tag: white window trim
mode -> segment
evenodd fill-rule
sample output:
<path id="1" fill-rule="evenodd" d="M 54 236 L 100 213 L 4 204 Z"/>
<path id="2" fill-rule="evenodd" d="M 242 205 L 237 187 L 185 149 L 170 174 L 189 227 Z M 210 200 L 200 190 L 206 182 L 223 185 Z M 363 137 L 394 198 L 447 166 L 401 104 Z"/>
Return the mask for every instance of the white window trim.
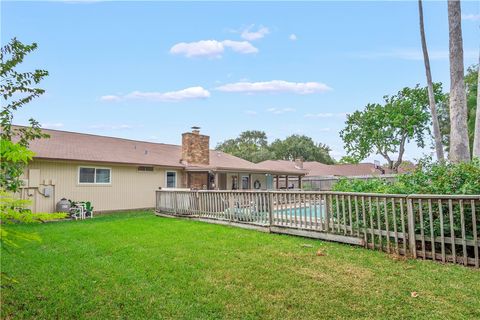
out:
<path id="1" fill-rule="evenodd" d="M 166 170 L 165 173 L 165 188 L 167 189 L 171 189 L 177 188 L 178 184 L 178 172 L 175 170 Z M 175 173 L 175 186 L 172 188 L 173 187 L 168 187 L 167 176 L 168 178 L 168 173 Z"/>
<path id="2" fill-rule="evenodd" d="M 87 166 L 86 166 L 78 166 L 77 175 L 77 184 L 80 185 L 111 185 L 112 181 L 112 169 L 108 167 Z M 83 168 L 91 168 L 95 169 L 94 180 L 94 182 L 93 183 L 87 182 L 80 182 L 80 169 Z M 96 180 L 96 169 L 106 169 L 110 171 L 110 182 L 106 183 L 99 183 L 95 182 Z"/>

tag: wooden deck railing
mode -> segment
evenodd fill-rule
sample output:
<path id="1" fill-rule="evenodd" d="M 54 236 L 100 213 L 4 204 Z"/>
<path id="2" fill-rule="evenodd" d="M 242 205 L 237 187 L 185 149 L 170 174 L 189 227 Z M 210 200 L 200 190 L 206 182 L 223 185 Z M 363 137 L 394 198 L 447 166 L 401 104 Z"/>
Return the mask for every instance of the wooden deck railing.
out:
<path id="1" fill-rule="evenodd" d="M 411 257 L 457 263 L 479 267 L 480 199 L 480 195 L 408 195 L 332 192 L 286 191 L 175 191 L 159 190 L 156 194 L 156 211 L 163 214 L 196 218 L 268 228 L 269 232 L 291 234 L 359 245 L 369 248 Z"/>

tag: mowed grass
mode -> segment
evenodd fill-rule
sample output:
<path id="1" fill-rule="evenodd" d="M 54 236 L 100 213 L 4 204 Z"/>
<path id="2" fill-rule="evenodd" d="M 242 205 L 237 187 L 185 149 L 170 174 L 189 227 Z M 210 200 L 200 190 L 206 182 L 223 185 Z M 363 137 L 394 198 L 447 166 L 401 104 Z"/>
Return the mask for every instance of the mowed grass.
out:
<path id="1" fill-rule="evenodd" d="M 2 253 L 1 262 L 2 271 L 20 281 L 11 287 L 2 289 L 1 319 L 13 319 L 161 319 L 328 319 L 332 318 L 431 319 L 480 319 L 480 271 L 464 267 L 417 260 L 400 260 L 382 253 L 351 246 L 283 235 L 277 235 L 192 221 L 156 217 L 150 212 L 130 212 L 99 217 L 92 220 L 16 226 L 19 230 L 39 233 L 42 242 L 27 242 L 15 253 Z M 418 297 L 412 297 L 411 292 L 418 292 Z"/>

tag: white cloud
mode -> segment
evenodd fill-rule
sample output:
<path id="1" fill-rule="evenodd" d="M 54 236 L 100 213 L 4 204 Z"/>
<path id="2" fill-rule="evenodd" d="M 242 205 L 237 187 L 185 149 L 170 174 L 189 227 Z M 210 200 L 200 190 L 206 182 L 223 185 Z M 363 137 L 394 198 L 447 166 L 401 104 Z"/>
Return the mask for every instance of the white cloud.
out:
<path id="1" fill-rule="evenodd" d="M 170 49 L 170 53 L 175 54 L 182 54 L 188 57 L 206 56 L 207 57 L 220 57 L 224 51 L 224 47 L 222 43 L 216 40 L 202 40 L 200 41 L 187 43 L 183 42 L 176 44 Z"/>
<path id="2" fill-rule="evenodd" d="M 157 102 L 168 102 L 166 101 L 176 102 L 189 99 L 204 99 L 210 97 L 210 92 L 202 87 L 199 86 L 195 87 L 191 87 L 184 89 L 176 91 L 168 92 L 149 92 L 135 91 L 131 93 L 121 96 L 117 95 L 109 95 L 103 96 L 99 99 L 105 101 L 115 102 L 125 100 L 143 100 Z"/>
<path id="3" fill-rule="evenodd" d="M 261 26 L 259 28 L 257 31 L 250 31 L 253 29 L 254 25 L 252 25 L 247 28 L 241 33 L 241 37 L 246 40 L 251 41 L 257 40 L 262 38 L 266 35 L 270 33 L 269 29 L 265 27 Z"/>
<path id="4" fill-rule="evenodd" d="M 122 99 L 118 96 L 114 95 L 107 95 L 100 97 L 101 102 L 102 101 L 109 102 L 116 102 L 121 100 Z"/>
<path id="5" fill-rule="evenodd" d="M 191 88 L 181 89 L 183 90 L 162 93 L 158 92 L 147 92 L 135 91 L 125 96 L 125 98 L 130 99 L 139 99 L 155 101 L 179 101 L 187 99 L 201 99 L 210 97 L 210 92 L 202 87 L 189 87 Z"/>
<path id="6" fill-rule="evenodd" d="M 63 128 L 64 126 L 64 124 L 59 122 L 57 123 L 46 123 L 42 124 L 42 127 L 48 129 L 56 129 Z"/>
<path id="7" fill-rule="evenodd" d="M 292 41 L 296 41 L 297 40 L 297 36 L 296 35 L 292 33 L 291 35 L 290 33 L 289 39 Z"/>
<path id="8" fill-rule="evenodd" d="M 231 48 L 233 51 L 244 54 L 257 53 L 258 49 L 252 45 L 252 44 L 247 41 L 239 41 L 225 40 L 221 43 L 226 47 Z"/>
<path id="9" fill-rule="evenodd" d="M 480 20 L 480 14 L 462 14 L 462 20 L 465 20 L 476 21 Z"/>
<path id="10" fill-rule="evenodd" d="M 241 82 L 226 84 L 215 89 L 225 92 L 238 92 L 247 93 L 270 92 L 289 92 L 299 94 L 310 94 L 329 91 L 332 90 L 330 87 L 325 84 L 317 82 L 291 82 L 280 80 L 271 80 L 273 81 L 259 82 Z"/>
<path id="11" fill-rule="evenodd" d="M 240 41 L 226 40 L 222 41 L 212 40 L 202 40 L 197 42 L 190 42 L 188 43 L 184 42 L 178 43 L 171 47 L 170 52 L 172 54 L 183 55 L 188 58 L 193 57 L 201 57 L 220 58 L 224 52 L 225 48 L 229 48 L 233 51 L 239 53 L 246 54 L 255 53 L 259 51 L 253 45 L 247 41 Z"/>
<path id="12" fill-rule="evenodd" d="M 256 111 L 251 110 L 247 110 L 246 109 L 245 114 L 254 116 L 258 114 Z"/>
<path id="13" fill-rule="evenodd" d="M 273 108 L 275 107 L 267 109 L 268 112 L 275 114 L 282 114 L 290 112 L 295 112 L 296 110 L 292 108 Z"/>

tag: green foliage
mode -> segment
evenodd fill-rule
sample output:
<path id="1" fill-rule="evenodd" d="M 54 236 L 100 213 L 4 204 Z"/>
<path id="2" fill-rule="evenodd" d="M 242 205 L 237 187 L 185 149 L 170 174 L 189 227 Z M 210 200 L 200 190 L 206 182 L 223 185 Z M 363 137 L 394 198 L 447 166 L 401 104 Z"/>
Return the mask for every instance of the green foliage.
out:
<path id="1" fill-rule="evenodd" d="M 318 161 L 323 163 L 334 164 L 334 160 L 329 154 L 330 148 L 322 143 L 317 144 L 309 137 L 302 135 L 292 135 L 283 140 L 277 139 L 269 146 L 265 132 L 261 131 L 245 131 L 240 134 L 240 136 L 234 139 L 229 139 L 217 145 L 216 149 L 244 159 L 256 163 L 266 160 L 275 159 L 280 160 L 293 160 L 297 158 L 302 158 L 306 161 Z"/>
<path id="2" fill-rule="evenodd" d="M 271 158 L 272 156 L 271 152 L 268 149 L 268 143 L 266 134 L 262 131 L 252 130 L 254 131 L 246 131 L 241 133 L 240 136 L 234 139 L 229 139 L 217 145 L 216 149 L 224 152 L 244 159 L 252 162 L 257 163 Z"/>
<path id="3" fill-rule="evenodd" d="M 15 137 L 20 145 L 28 146 L 29 141 L 40 138 L 48 137 L 48 135 L 42 133 L 39 123 L 33 119 L 29 119 L 30 126 L 21 128 L 16 128 L 12 127 L 13 117 L 14 112 L 45 92 L 44 89 L 32 87 L 38 84 L 44 77 L 48 76 L 48 72 L 44 70 L 35 70 L 32 72 L 19 72 L 15 70 L 23 61 L 26 55 L 37 48 L 37 44 L 26 45 L 14 38 L 9 43 L 1 48 L 0 53 L 0 75 L 1 79 L 0 86 L 0 90 L 3 101 L 0 116 L 0 124 L 1 128 L 0 137 L 3 140 L 11 140 Z"/>
<path id="4" fill-rule="evenodd" d="M 26 164 L 32 159 L 33 153 L 27 149 L 30 141 L 36 139 L 49 137 L 42 132 L 39 123 L 33 119 L 29 119 L 30 125 L 25 127 L 13 127 L 14 112 L 45 92 L 43 89 L 32 87 L 41 81 L 49 73 L 44 70 L 36 70 L 32 72 L 19 72 L 15 70 L 24 59 L 26 55 L 36 49 L 37 44 L 25 45 L 14 38 L 6 45 L 1 48 L 0 53 L 0 90 L 2 98 L 2 110 L 0 113 L 0 139 L 2 142 L 1 147 L 0 186 L 8 190 L 16 192 L 21 185 L 20 177 Z"/>
<path id="5" fill-rule="evenodd" d="M 429 132 L 430 118 L 427 88 L 422 88 L 418 85 L 414 88 L 405 87 L 394 96 L 384 96 L 384 104 L 368 104 L 363 111 L 357 111 L 347 116 L 346 127 L 339 133 L 344 142 L 348 156 L 347 160 L 354 163 L 359 162 L 372 154 L 379 154 L 386 159 L 390 169 L 397 171 L 402 162 L 406 143 L 413 141 L 422 149 L 425 145 L 424 136 Z M 435 96 L 442 96 L 441 84 L 434 84 Z M 399 154 L 396 160 L 392 158 L 392 154 Z"/>
<path id="6" fill-rule="evenodd" d="M 315 143 L 312 138 L 302 135 L 294 134 L 283 140 L 277 139 L 271 144 L 270 149 L 273 152 L 275 159 L 282 160 L 294 160 L 298 158 L 301 158 L 306 161 L 316 161 L 327 164 L 331 164 L 336 163 L 329 153 L 331 150 L 327 145 L 319 143 Z"/>
<path id="7" fill-rule="evenodd" d="M 28 208 L 30 201 L 18 199 L 14 194 L 0 189 L 0 244 L 2 249 L 6 249 L 14 247 L 18 247 L 17 241 L 22 240 L 39 240 L 39 237 L 35 234 L 24 233 L 8 229 L 9 224 L 20 222 L 30 223 L 36 221 Z"/>
<path id="8" fill-rule="evenodd" d="M 21 144 L 2 139 L 0 142 L 0 156 L 1 160 L 0 165 L 0 187 L 13 191 L 17 191 L 21 186 L 21 181 L 19 178 L 22 174 L 26 165 L 33 157 L 34 153 Z"/>
<path id="9" fill-rule="evenodd" d="M 467 125 L 470 149 L 473 153 L 473 144 L 477 103 L 477 93 L 478 87 L 477 83 L 478 75 L 478 69 L 479 65 L 473 65 L 468 68 L 464 80 L 465 80 L 465 84 L 467 103 Z M 449 146 L 450 127 L 449 102 L 448 94 L 445 94 L 443 99 L 437 105 L 440 128 L 442 135 L 444 147 L 448 150 Z"/>
<path id="10" fill-rule="evenodd" d="M 343 156 L 339 161 L 340 164 L 358 164 L 359 162 L 360 161 L 354 158 L 355 157 L 347 156 Z"/>
<path id="11" fill-rule="evenodd" d="M 480 159 L 476 159 L 469 163 L 457 163 L 459 164 L 431 162 L 431 159 L 423 159 L 411 173 L 399 174 L 396 180 L 392 182 L 381 178 L 375 178 L 366 180 L 362 179 L 342 179 L 334 185 L 333 190 L 336 191 L 355 192 L 403 194 L 480 194 Z"/>
<path id="12" fill-rule="evenodd" d="M 391 194 L 442 194 L 446 195 L 459 194 L 471 194 L 476 195 L 480 194 L 480 159 L 476 159 L 469 163 L 456 163 L 458 164 L 432 162 L 430 158 L 421 161 L 413 172 L 398 175 L 396 181 L 389 181 L 379 178 L 365 180 L 357 179 L 351 180 L 343 179 L 333 186 L 333 191 Z M 435 236 L 439 236 L 443 233 L 447 236 L 451 236 L 451 225 L 457 237 L 462 234 L 462 222 L 465 229 L 465 236 L 469 239 L 473 239 L 472 208 L 470 204 L 466 203 L 462 214 L 459 206 L 454 203 L 452 213 L 452 222 L 447 214 L 450 210 L 446 201 L 441 204 L 441 211 L 438 202 L 434 201 L 430 209 L 426 200 L 421 204 L 417 202 L 413 203 L 414 211 L 419 212 L 420 206 L 425 213 L 432 209 L 432 229 Z M 424 219 L 423 224 L 416 218 L 415 227 L 417 234 L 421 229 L 430 230 L 430 219 Z M 375 219 L 378 213 L 383 217 L 386 212 L 381 205 L 379 209 L 374 206 L 372 212 L 366 212 Z M 398 205 L 395 210 L 397 227 L 401 216 L 401 212 Z M 439 213 L 443 212 L 443 227 L 440 223 Z M 392 213 L 391 203 L 388 203 L 388 212 Z M 476 211 L 480 211 L 480 206 L 476 205 Z M 385 224 L 380 227 L 385 228 Z M 479 225 L 477 231 L 480 232 Z"/>

